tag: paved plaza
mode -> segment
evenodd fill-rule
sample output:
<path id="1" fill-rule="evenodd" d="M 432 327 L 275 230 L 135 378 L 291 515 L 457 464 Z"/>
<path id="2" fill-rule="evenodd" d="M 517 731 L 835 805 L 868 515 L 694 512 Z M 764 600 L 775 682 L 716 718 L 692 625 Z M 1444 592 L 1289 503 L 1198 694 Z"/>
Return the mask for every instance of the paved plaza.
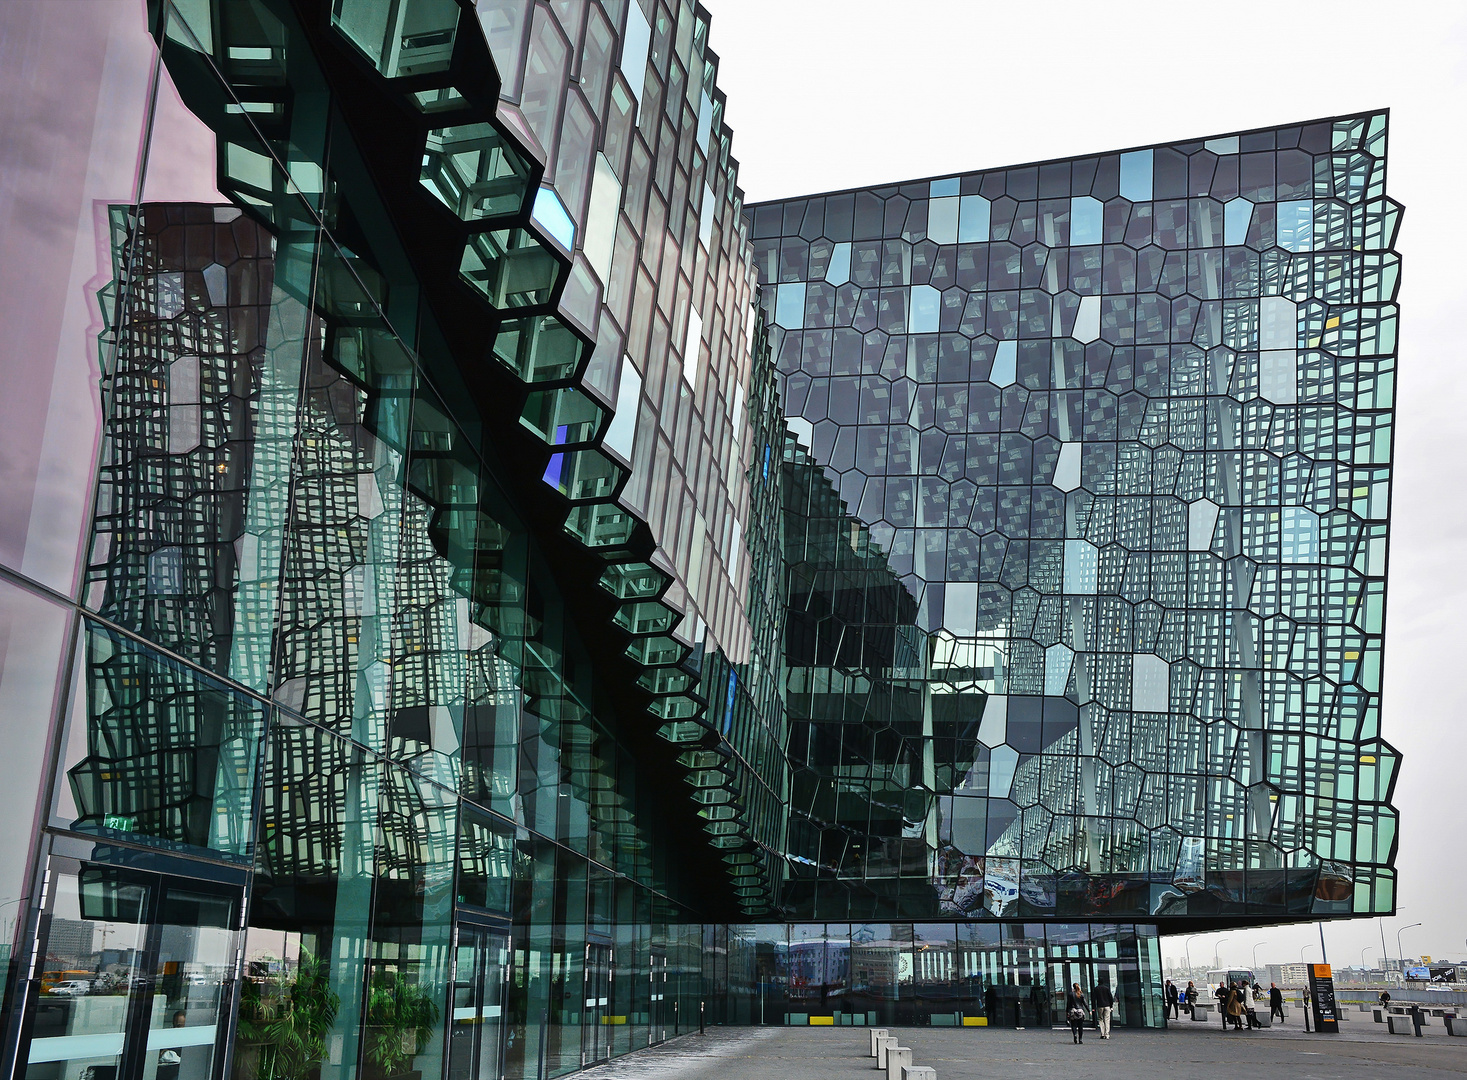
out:
<path id="1" fill-rule="evenodd" d="M 1391 1036 L 1367 1017 L 1347 1021 L 1339 1035 L 1309 1035 L 1296 1025 L 1249 1033 L 1223 1033 L 1216 1024 L 1175 1023 L 1166 1031 L 1117 1030 L 1109 1042 L 1088 1031 L 1083 1046 L 1075 1046 L 1067 1029 L 1041 1030 L 910 1028 L 893 1030 L 914 1052 L 914 1064 L 935 1067 L 938 1080 L 1027 1080 L 1031 1078 L 1074 1080 L 1208 1080 L 1218 1076 L 1296 1080 L 1425 1080 L 1467 1075 L 1467 1039 L 1449 1038 L 1439 1023 L 1423 1037 Z M 867 1054 L 866 1028 L 715 1028 L 707 1036 L 689 1035 L 580 1074 L 591 1080 L 859 1080 L 881 1078 Z"/>

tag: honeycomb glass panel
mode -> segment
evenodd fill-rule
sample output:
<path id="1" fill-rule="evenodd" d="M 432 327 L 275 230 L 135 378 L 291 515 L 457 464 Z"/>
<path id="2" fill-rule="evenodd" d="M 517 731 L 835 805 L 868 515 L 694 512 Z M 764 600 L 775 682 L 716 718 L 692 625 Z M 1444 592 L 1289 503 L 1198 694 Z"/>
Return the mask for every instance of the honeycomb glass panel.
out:
<path id="1" fill-rule="evenodd" d="M 525 207 L 530 192 L 529 165 L 505 135 L 488 122 L 429 130 L 421 174 L 422 185 L 463 221 L 472 221 L 518 215 Z"/>

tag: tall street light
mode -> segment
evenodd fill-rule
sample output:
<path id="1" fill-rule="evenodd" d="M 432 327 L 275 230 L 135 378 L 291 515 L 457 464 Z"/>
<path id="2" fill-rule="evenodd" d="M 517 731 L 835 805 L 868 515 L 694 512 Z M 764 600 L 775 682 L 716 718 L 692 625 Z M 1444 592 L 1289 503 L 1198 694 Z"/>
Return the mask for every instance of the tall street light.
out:
<path id="1" fill-rule="evenodd" d="M 1383 920 L 1383 916 L 1377 918 L 1378 927 L 1381 939 L 1382 966 L 1383 974 L 1386 966 L 1386 962 L 1389 958 L 1388 950 L 1386 940 L 1384 933 Z M 1398 918 L 1400 914 L 1404 909 L 1404 906 L 1397 906 L 1395 910 L 1395 914 Z"/>
<path id="2" fill-rule="evenodd" d="M 1311 943 L 1301 947 L 1301 965 L 1304 964 L 1304 954 L 1307 950 L 1318 947 L 1315 944 Z"/>
<path id="3" fill-rule="evenodd" d="M 1264 942 L 1259 942 L 1253 946 L 1253 966 L 1255 981 L 1257 977 L 1257 970 L 1258 968 L 1256 954 L 1258 947 L 1268 944 L 1266 941 Z"/>
<path id="4" fill-rule="evenodd" d="M 1194 939 L 1198 936 L 1205 936 L 1201 934 L 1195 934 L 1185 938 L 1184 947 L 1186 951 L 1187 961 L 1188 975 L 1189 981 L 1192 977 L 1193 968 L 1190 956 L 1190 941 Z"/>
<path id="5" fill-rule="evenodd" d="M 1226 938 L 1218 939 L 1214 942 L 1214 963 L 1216 969 L 1221 969 L 1219 949 L 1221 944 L 1231 939 Z"/>
<path id="6" fill-rule="evenodd" d="M 1362 950 L 1362 961 L 1361 966 L 1362 970 L 1368 970 L 1366 967 L 1366 963 L 1365 954 L 1370 951 L 1374 951 L 1374 946 L 1368 946 Z"/>
<path id="7" fill-rule="evenodd" d="M 1402 950 L 1401 940 L 1401 936 L 1405 929 L 1409 929 L 1421 926 L 1423 924 L 1419 922 L 1398 929 L 1398 958 L 1401 963 L 1401 978 L 1403 985 L 1405 980 L 1404 967 L 1404 954 Z"/>

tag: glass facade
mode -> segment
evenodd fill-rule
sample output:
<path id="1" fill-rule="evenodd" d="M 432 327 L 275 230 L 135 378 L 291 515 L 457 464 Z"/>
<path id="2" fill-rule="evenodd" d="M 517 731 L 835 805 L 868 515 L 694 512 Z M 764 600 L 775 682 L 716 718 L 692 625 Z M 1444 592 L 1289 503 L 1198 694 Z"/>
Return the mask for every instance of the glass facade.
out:
<path id="1" fill-rule="evenodd" d="M 1063 197 L 1048 166 L 745 210 L 703 10 L 672 0 L 97 0 L 85 7 L 42 0 L 0 6 L 0 101 L 11 133 L 0 181 L 0 317 L 0 714 L 8 756 L 0 792 L 0 1072 L 33 1080 L 469 1080 L 558 1076 L 709 1023 L 1044 1023 L 1068 981 L 1111 983 L 1125 1024 L 1159 1025 L 1157 933 L 1168 922 L 1389 911 L 1395 755 L 1377 733 L 1398 208 L 1383 196 L 1384 119 L 1367 117 L 1200 144 L 1065 164 Z M 988 291 L 1011 246 L 1017 293 Z"/>
<path id="2" fill-rule="evenodd" d="M 1172 928 L 1394 911 L 1396 811 L 1388 804 L 1399 758 L 1379 732 L 1399 262 L 1393 247 L 1401 208 L 1385 195 L 1387 116 L 1370 115 L 752 206 L 753 242 L 796 459 L 818 464 L 830 523 L 823 553 L 829 584 L 814 604 L 792 577 L 788 691 L 793 791 L 789 903 L 804 914 L 907 915 L 1148 918 Z"/>
<path id="3" fill-rule="evenodd" d="M 1037 1027 L 1063 1023 L 1065 991 L 1077 981 L 1088 989 L 1104 981 L 1116 994 L 1116 1023 L 1131 1026 L 1162 1026 L 1162 982 L 1157 938 L 1151 928 L 1127 924 L 974 922 L 794 923 L 770 925 L 736 924 L 717 928 L 718 949 L 705 959 L 705 977 L 720 985 L 727 980 L 728 1023 L 809 1025 L 813 1018 L 837 1025 L 906 1025 L 974 1027 Z"/>

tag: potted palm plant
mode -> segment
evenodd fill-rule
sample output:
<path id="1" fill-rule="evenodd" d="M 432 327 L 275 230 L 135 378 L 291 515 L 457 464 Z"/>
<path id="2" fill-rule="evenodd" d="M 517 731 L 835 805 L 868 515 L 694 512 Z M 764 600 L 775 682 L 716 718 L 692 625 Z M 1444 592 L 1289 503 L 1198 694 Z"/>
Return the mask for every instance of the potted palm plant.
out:
<path id="1" fill-rule="evenodd" d="M 367 1005 L 367 1060 L 383 1080 L 421 1080 L 420 1074 L 412 1070 L 412 1060 L 431 1038 L 439 1017 L 439 1006 L 419 983 L 409 981 L 401 972 L 377 971 L 370 981 Z"/>
<path id="2" fill-rule="evenodd" d="M 309 1080 L 319 1074 L 319 1065 L 327 1058 L 329 1037 L 339 1009 L 339 997 L 330 987 L 325 963 L 308 950 L 302 950 L 293 978 L 283 972 L 278 976 L 246 979 L 242 985 L 238 1029 L 238 1061 L 241 1075 L 251 1080 Z"/>

